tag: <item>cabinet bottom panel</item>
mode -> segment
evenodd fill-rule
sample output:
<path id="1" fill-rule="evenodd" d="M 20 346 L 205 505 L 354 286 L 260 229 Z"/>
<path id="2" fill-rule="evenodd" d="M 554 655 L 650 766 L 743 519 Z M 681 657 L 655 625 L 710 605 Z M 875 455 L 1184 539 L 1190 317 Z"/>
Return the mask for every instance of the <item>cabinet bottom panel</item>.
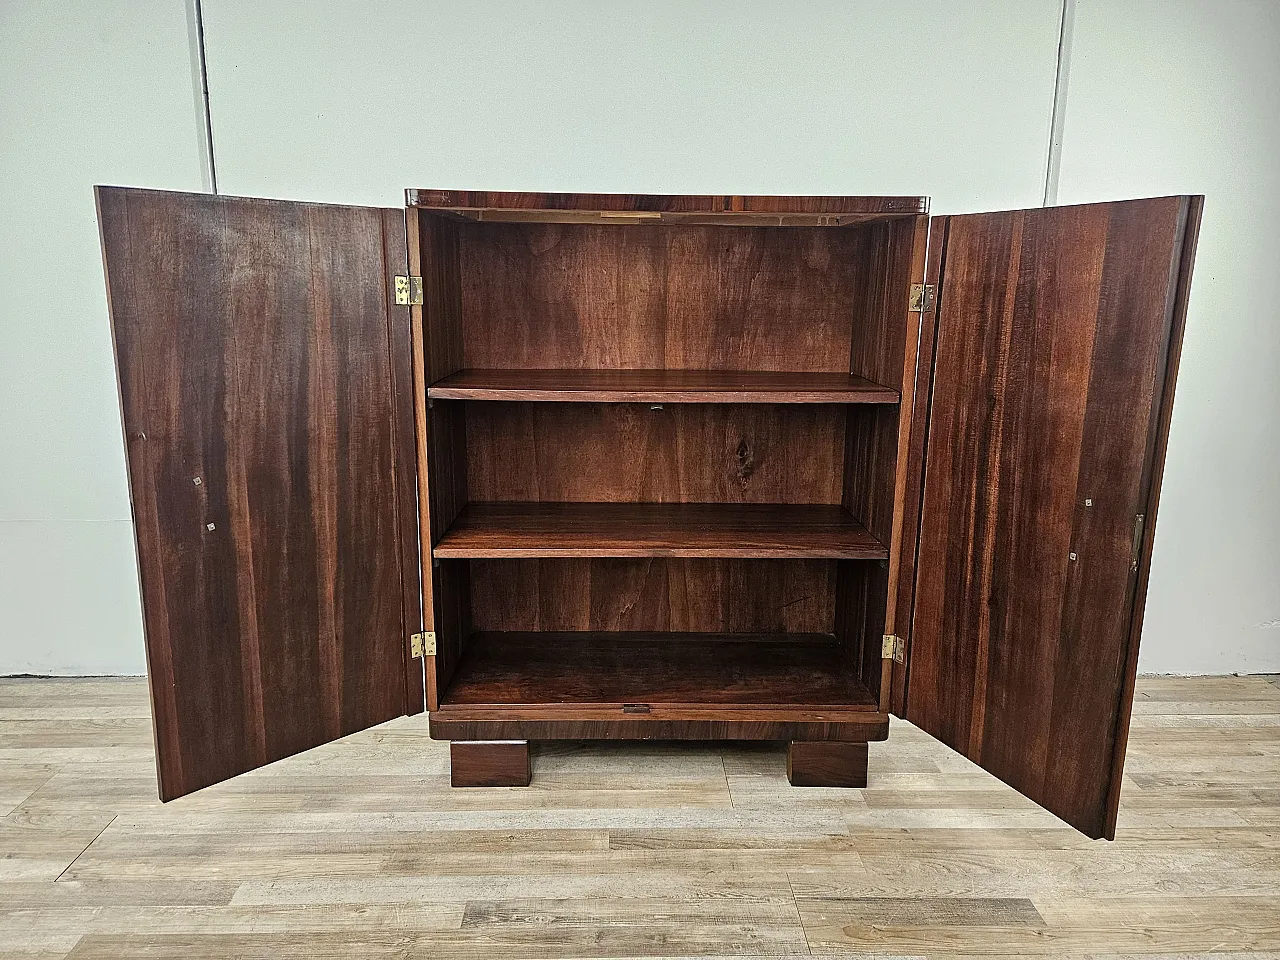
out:
<path id="1" fill-rule="evenodd" d="M 831 634 L 731 634 L 588 632 L 561 633 L 478 632 L 469 637 L 452 681 L 429 720 L 432 737 L 451 740 L 590 739 L 822 740 L 865 741 L 887 737 L 887 717 L 878 711 L 877 700 L 858 679 L 851 658 Z"/>
<path id="2" fill-rule="evenodd" d="M 621 708 L 631 715 L 640 714 L 658 705 L 721 706 L 747 709 L 792 708 L 877 711 L 878 701 L 859 680 L 852 659 L 831 634 L 775 634 L 632 633 L 587 631 L 562 633 L 478 632 L 469 638 L 451 683 L 441 698 L 441 709 L 466 706 L 531 707 L 601 706 Z"/>
<path id="3" fill-rule="evenodd" d="M 855 743 L 888 739 L 888 715 L 863 711 L 807 710 L 767 708 L 708 708 L 655 706 L 644 715 L 624 714 L 621 709 L 589 708 L 557 709 L 553 707 L 445 707 L 430 714 L 429 727 L 432 739 L 460 741 L 509 740 L 657 740 L 838 741 Z"/>

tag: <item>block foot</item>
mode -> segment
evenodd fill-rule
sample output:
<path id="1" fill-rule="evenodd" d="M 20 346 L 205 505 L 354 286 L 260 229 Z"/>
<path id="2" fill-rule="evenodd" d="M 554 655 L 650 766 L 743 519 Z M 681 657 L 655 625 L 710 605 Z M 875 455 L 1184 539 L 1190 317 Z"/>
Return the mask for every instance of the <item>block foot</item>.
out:
<path id="1" fill-rule="evenodd" d="M 789 782 L 794 786 L 865 787 L 867 783 L 868 755 L 868 743 L 862 742 L 815 741 L 791 741 L 788 746 L 787 771 Z"/>
<path id="2" fill-rule="evenodd" d="M 451 785 L 455 787 L 505 786 L 528 786 L 531 778 L 530 758 L 528 741 L 451 741 L 450 746 L 451 770 Z"/>

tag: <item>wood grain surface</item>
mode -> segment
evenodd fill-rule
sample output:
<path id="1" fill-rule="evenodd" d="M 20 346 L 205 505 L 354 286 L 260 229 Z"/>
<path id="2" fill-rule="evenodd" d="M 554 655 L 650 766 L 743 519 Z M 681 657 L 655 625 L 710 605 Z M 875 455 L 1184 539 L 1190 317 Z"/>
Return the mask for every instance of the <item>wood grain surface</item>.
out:
<path id="1" fill-rule="evenodd" d="M 846 373 L 772 372 L 728 370 L 611 370 L 465 369 L 432 384 L 428 393 L 432 399 L 515 401 L 645 403 L 859 403 L 892 404 L 898 402 L 898 391 Z"/>
<path id="2" fill-rule="evenodd" d="M 440 637 L 437 656 L 428 662 L 428 702 L 436 707 L 474 628 L 620 630 L 837 631 L 859 677 L 880 687 L 879 640 L 886 618 L 886 568 L 865 568 L 865 560 L 886 560 L 894 527 L 899 397 L 914 384 L 904 359 L 914 344 L 906 302 L 924 204 L 915 199 L 639 197 L 410 191 L 427 293 L 422 309 L 428 401 L 420 411 L 430 475 L 423 497 L 430 513 L 432 616 Z M 778 580 L 748 563 L 674 563 L 678 560 L 772 560 L 778 558 L 845 560 L 841 566 L 789 566 Z"/>
<path id="3" fill-rule="evenodd" d="M 407 312 L 393 304 L 388 264 L 403 263 L 404 227 L 378 209 L 273 202 L 99 187 L 98 200 L 119 378 L 155 720 L 161 796 L 168 799 L 397 716 L 422 703 L 406 693 L 417 679 L 406 671 L 407 636 L 418 626 L 418 580 L 405 537 L 412 537 L 413 451 L 408 431 L 408 336 L 390 333 L 389 324 L 408 325 Z M 400 261 L 386 260 L 398 244 Z"/>
<path id="4" fill-rule="evenodd" d="M 531 777 L 530 748 L 529 742 L 522 740 L 473 742 L 457 741 L 450 744 L 450 784 L 455 787 L 524 787 L 529 785 Z"/>
<path id="5" fill-rule="evenodd" d="M 473 637 L 441 705 L 567 705 L 610 706 L 663 704 L 765 706 L 774 705 L 875 709 L 876 702 L 851 674 L 831 634 L 727 634 L 594 631 L 590 632 L 477 633 Z"/>
<path id="6" fill-rule="evenodd" d="M 1163 386 L 1174 324 L 1190 198 L 1170 198 L 946 218 L 941 278 L 905 716 L 1093 837 L 1108 835 L 1107 808 L 1127 687 L 1134 601 L 1142 559 L 1134 535 L 1153 505 L 1151 485 Z"/>
<path id="7" fill-rule="evenodd" d="M 418 499 L 420 526 L 419 533 L 424 605 L 424 629 L 437 633 L 437 653 L 424 659 L 427 707 L 434 708 L 456 665 L 470 629 L 469 581 L 463 569 L 433 563 L 432 547 L 457 516 L 468 499 L 464 413 L 458 404 L 428 405 L 427 385 L 459 370 L 462 364 L 461 293 L 458 223 L 411 208 L 406 212 L 410 269 L 423 277 L 423 303 L 410 309 L 417 338 L 415 342 L 415 415 L 420 464 Z"/>
<path id="8" fill-rule="evenodd" d="M 825 560 L 766 560 L 647 558 L 634 559 L 571 559 L 469 560 L 474 628 L 489 631 L 638 631 L 831 633 L 834 629 L 836 562 Z M 867 566 L 859 561 L 847 561 L 850 566 Z"/>
<path id="9" fill-rule="evenodd" d="M 893 610 L 894 634 L 904 641 L 904 658 L 889 663 L 890 685 L 887 707 L 896 715 L 905 717 L 907 664 L 910 655 L 915 588 L 925 457 L 937 328 L 937 295 L 920 313 L 916 359 L 912 371 L 916 386 L 911 396 L 910 413 L 905 444 L 899 451 L 902 462 L 901 507 L 902 519 L 897 546 L 897 582 L 894 594 L 887 599 Z M 940 220 L 938 225 L 928 231 L 923 281 L 939 290 L 946 231 Z M 902 415 L 907 417 L 907 405 L 903 404 Z"/>
<path id="10" fill-rule="evenodd" d="M 1163 472 L 1167 452 L 1175 389 L 1184 335 L 1193 270 L 1205 197 L 1198 195 L 1188 198 L 1185 230 L 1176 277 L 1176 287 L 1171 291 L 1172 305 L 1163 376 L 1156 386 L 1155 395 L 1158 399 L 1153 408 L 1151 451 L 1147 466 L 1147 505 L 1138 550 L 1132 617 L 1129 626 L 1129 639 L 1124 666 L 1119 711 L 1116 721 L 1116 739 L 1106 805 L 1104 830 L 1107 835 L 1113 834 L 1116 826 L 1126 747 L 1130 724 L 1134 688 L 1138 667 L 1139 643 L 1142 632 Z"/>
<path id="11" fill-rule="evenodd" d="M 821 955 L 937 958 L 1026 957 L 1273 960 L 1280 950 L 1274 891 L 1280 886 L 1280 685 L 1264 678 L 1139 678 L 1115 843 L 1090 841 L 914 726 L 895 720 L 889 741 L 871 744 L 867 790 L 788 787 L 784 744 L 634 742 L 535 744 L 531 788 L 458 790 L 449 787 L 449 744 L 428 739 L 426 716 L 401 718 L 169 803 L 158 803 L 147 688 L 143 679 L 0 680 L 0 953 L 7 958 L 267 958 L 447 956 L 464 960 Z"/>
<path id="12" fill-rule="evenodd" d="M 822 787 L 863 788 L 868 785 L 868 744 L 831 741 L 793 741 L 787 744 L 787 779 L 792 787 Z"/>
<path id="13" fill-rule="evenodd" d="M 846 417 L 873 416 L 867 408 L 834 405 L 680 404 L 657 410 L 638 404 L 466 403 L 466 470 L 470 498 L 477 501 L 538 501 L 768 503 L 840 503 Z"/>
<path id="14" fill-rule="evenodd" d="M 888 551 L 840 506 L 819 504 L 619 503 L 469 503 L 434 548 L 439 559 L 479 558 L 632 557 L 815 558 L 884 559 Z"/>
<path id="15" fill-rule="evenodd" d="M 831 227 L 870 219 L 928 213 L 928 197 L 864 197 L 588 194 L 408 189 L 405 200 L 411 206 L 476 218 L 516 219 L 522 214 L 529 219 L 554 219 L 558 213 L 565 223 L 574 219 L 562 215 L 578 213 L 597 220 L 600 212 L 617 214 L 640 213 L 659 218 L 665 215 L 714 218 L 725 224 L 762 215 L 773 215 L 769 222 L 778 223 L 778 218 L 793 218 L 795 223 L 819 223 Z M 613 222 L 624 222 L 632 218 L 624 217 Z M 805 215 L 820 215 L 816 220 Z"/>
<path id="16" fill-rule="evenodd" d="M 844 708 L 768 705 L 763 708 L 719 705 L 686 706 L 657 703 L 646 712 L 628 712 L 617 706 L 561 705 L 497 706 L 493 705 L 445 704 L 430 715 L 430 733 L 433 738 L 452 740 L 491 740 L 527 737 L 532 740 L 606 740 L 781 741 L 794 740 L 866 742 L 887 739 L 889 716 L 862 707 Z"/>
<path id="17" fill-rule="evenodd" d="M 470 223 L 459 225 L 463 368 L 532 369 L 681 369 L 849 374 L 854 309 L 859 292 L 856 268 L 874 238 L 864 229 L 849 230 L 654 226 L 613 227 L 588 225 Z"/>

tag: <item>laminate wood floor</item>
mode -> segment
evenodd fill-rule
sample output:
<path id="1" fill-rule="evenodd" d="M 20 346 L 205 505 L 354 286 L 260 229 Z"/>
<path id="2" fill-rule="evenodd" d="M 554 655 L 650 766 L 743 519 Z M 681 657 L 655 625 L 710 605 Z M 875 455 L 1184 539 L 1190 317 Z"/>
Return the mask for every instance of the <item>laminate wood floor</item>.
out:
<path id="1" fill-rule="evenodd" d="M 425 717 L 404 718 L 162 806 L 157 800 L 146 689 L 143 680 L 0 680 L 0 955 L 5 957 L 538 958 L 558 957 L 865 956 L 1280 957 L 1280 684 L 1269 678 L 1144 679 L 1139 683 L 1117 842 L 1089 841 L 910 725 L 896 722 L 887 743 L 872 744 L 868 790 L 793 789 L 786 785 L 781 745 L 545 744 L 536 754 L 531 788 L 451 790 L 446 745 L 428 740 Z"/>

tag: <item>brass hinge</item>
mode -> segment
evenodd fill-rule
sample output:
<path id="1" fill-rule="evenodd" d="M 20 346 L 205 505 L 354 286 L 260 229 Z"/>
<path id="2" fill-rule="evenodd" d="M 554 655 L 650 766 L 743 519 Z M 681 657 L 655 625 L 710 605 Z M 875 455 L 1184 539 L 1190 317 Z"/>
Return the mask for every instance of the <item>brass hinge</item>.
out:
<path id="1" fill-rule="evenodd" d="M 423 282 L 420 276 L 406 276 L 396 275 L 394 279 L 395 301 L 397 305 L 423 305 Z"/>
<path id="2" fill-rule="evenodd" d="M 933 308 L 936 296 L 936 286 L 932 284 L 924 284 L 919 283 L 911 285 L 910 300 L 910 312 L 924 312 Z"/>
<path id="3" fill-rule="evenodd" d="M 414 658 L 421 658 L 425 656 L 434 656 L 436 652 L 436 634 L 433 630 L 428 632 L 414 633 L 411 637 L 411 653 Z"/>
<path id="4" fill-rule="evenodd" d="M 882 659 L 895 661 L 900 663 L 904 661 L 905 647 L 903 639 L 895 635 L 887 634 L 883 636 L 882 645 Z"/>

